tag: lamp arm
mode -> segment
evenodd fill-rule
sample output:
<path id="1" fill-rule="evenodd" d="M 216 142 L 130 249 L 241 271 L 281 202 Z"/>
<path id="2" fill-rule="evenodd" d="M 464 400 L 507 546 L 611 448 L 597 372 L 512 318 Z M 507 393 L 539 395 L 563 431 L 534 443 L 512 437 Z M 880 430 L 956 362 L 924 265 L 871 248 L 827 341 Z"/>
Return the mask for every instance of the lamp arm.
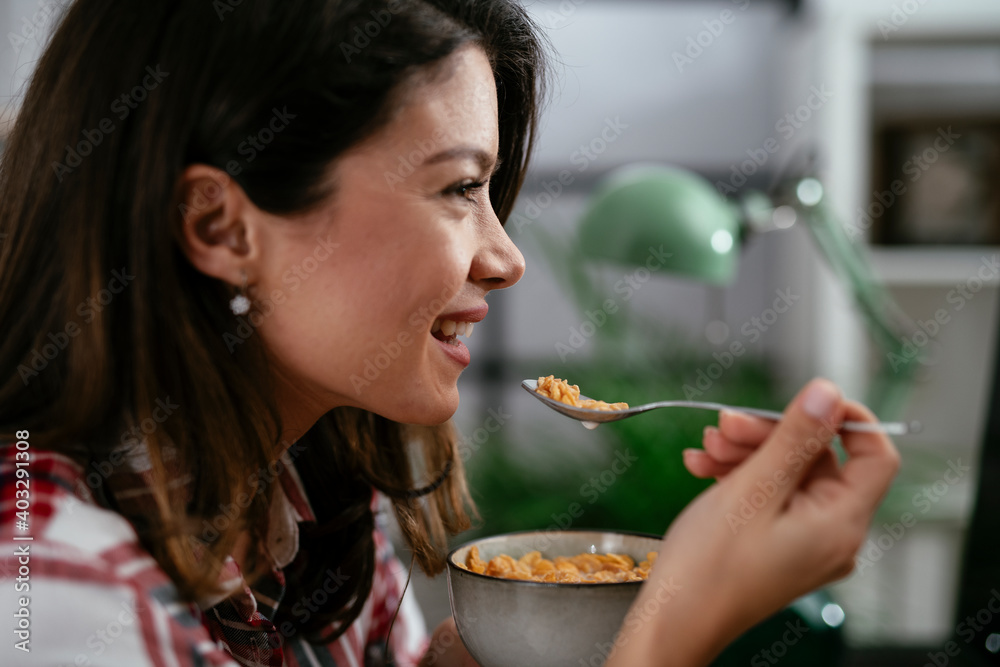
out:
<path id="1" fill-rule="evenodd" d="M 603 292 L 598 282 L 586 269 L 581 259 L 582 254 L 577 241 L 562 242 L 540 226 L 536 226 L 529 237 L 538 247 L 543 255 L 548 259 L 555 276 L 569 292 L 580 309 L 597 307 L 604 299 Z M 610 317 L 604 328 L 609 332 L 620 332 L 619 327 L 625 325 Z M 595 341 L 599 343 L 604 338 L 595 336 Z"/>
<path id="2" fill-rule="evenodd" d="M 867 401 L 874 411 L 883 418 L 896 417 L 902 410 L 921 356 L 906 354 L 903 348 L 904 338 L 916 328 L 912 319 L 904 313 L 872 269 L 863 244 L 853 242 L 847 235 L 842 225 L 824 200 L 811 207 L 800 207 L 812 237 L 834 272 L 847 286 L 870 333 L 885 354 Z"/>

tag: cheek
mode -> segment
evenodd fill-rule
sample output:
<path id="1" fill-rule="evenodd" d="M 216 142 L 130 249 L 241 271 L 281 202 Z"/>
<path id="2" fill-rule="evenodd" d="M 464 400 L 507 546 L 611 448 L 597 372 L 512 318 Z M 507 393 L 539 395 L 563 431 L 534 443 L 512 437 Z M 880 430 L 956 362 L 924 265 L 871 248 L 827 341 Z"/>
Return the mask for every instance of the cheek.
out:
<path id="1" fill-rule="evenodd" d="M 365 324 L 353 320 L 353 310 L 348 303 L 335 297 L 324 297 L 319 276 L 314 276 L 305 281 L 293 283 L 285 290 L 286 297 L 283 303 L 276 305 L 272 314 L 266 317 L 258 329 L 273 357 L 281 361 L 283 366 L 302 371 L 315 368 L 322 359 L 333 359 L 325 352 L 332 346 L 341 348 L 347 356 L 351 351 L 344 347 L 349 341 L 348 336 L 352 328 L 360 330 Z"/>
<path id="2" fill-rule="evenodd" d="M 402 239 L 400 245 L 385 252 L 380 266 L 369 269 L 360 288 L 363 295 L 355 305 L 358 309 L 378 311 L 377 320 L 391 326 L 422 327 L 424 319 L 428 330 L 435 318 L 452 304 L 467 282 L 472 255 L 463 244 L 461 235 L 432 227 L 433 232 Z M 391 335 L 397 332 L 382 332 Z"/>
<path id="3" fill-rule="evenodd" d="M 465 236 L 461 222 L 445 221 L 418 208 L 403 218 L 398 213 L 408 207 L 396 206 L 385 212 L 386 201 L 376 209 L 341 211 L 335 237 L 324 239 L 329 250 L 322 259 L 313 254 L 313 242 L 297 245 L 274 262 L 269 273 L 268 292 L 279 290 L 283 298 L 257 329 L 284 380 L 293 383 L 322 403 L 342 401 L 409 422 L 421 418 L 446 419 L 455 408 L 454 378 L 442 373 L 437 343 L 429 333 L 435 317 L 457 305 L 457 298 L 467 282 L 475 249 L 473 240 Z"/>
<path id="4" fill-rule="evenodd" d="M 386 349 L 402 348 L 399 358 L 379 376 L 382 381 L 391 377 L 398 381 L 419 362 L 431 342 L 429 332 L 435 318 L 448 309 L 467 281 L 469 261 L 458 246 L 440 238 L 438 243 L 417 249 L 389 246 L 377 262 L 357 260 L 371 253 L 358 253 L 354 258 L 322 263 L 312 273 L 296 269 L 286 275 L 287 281 L 279 289 L 284 297 L 282 303 L 277 303 L 258 329 L 273 355 L 289 373 L 306 376 L 335 390 L 338 380 L 364 371 L 367 363 Z"/>
<path id="5" fill-rule="evenodd" d="M 356 295 L 350 284 L 352 269 L 344 244 L 338 240 L 325 235 L 317 241 L 299 245 L 275 258 L 261 287 L 269 297 L 266 302 L 258 292 L 254 294 L 256 307 L 262 314 L 254 324 L 256 334 L 261 336 L 271 356 L 286 376 L 315 380 L 325 374 L 331 377 L 341 376 L 345 368 L 338 368 L 338 357 L 348 358 L 357 351 L 350 349 L 350 333 L 352 329 L 359 331 L 368 324 L 355 321 L 364 311 L 354 306 Z M 333 356 L 330 349 L 341 349 L 342 355 Z"/>

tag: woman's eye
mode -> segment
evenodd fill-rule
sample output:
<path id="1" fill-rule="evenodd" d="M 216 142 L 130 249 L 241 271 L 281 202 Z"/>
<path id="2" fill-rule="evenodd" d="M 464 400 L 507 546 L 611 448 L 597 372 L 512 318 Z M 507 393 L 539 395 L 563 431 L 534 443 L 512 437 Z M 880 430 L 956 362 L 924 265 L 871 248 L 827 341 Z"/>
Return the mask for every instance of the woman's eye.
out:
<path id="1" fill-rule="evenodd" d="M 454 185 L 447 190 L 447 194 L 453 195 L 469 201 L 476 201 L 476 194 L 485 186 L 485 181 L 467 181 Z"/>

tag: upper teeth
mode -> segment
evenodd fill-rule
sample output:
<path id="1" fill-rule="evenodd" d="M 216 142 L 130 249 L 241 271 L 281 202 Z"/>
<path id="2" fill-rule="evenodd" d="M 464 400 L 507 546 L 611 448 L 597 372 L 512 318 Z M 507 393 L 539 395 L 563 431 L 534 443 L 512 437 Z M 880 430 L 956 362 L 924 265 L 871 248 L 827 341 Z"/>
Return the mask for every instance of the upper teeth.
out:
<path id="1" fill-rule="evenodd" d="M 471 337 L 474 327 L 474 323 L 470 322 L 458 322 L 450 320 L 443 320 L 439 319 L 434 322 L 432 329 L 432 334 L 440 331 L 445 336 L 449 336 L 456 335 L 460 336 Z"/>

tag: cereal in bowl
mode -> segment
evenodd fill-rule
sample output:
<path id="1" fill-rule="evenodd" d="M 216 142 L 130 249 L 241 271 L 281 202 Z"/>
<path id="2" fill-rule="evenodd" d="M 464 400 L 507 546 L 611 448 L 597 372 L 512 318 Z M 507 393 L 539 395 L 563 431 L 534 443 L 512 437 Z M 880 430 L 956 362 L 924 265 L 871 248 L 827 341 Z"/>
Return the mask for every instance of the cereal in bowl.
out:
<path id="1" fill-rule="evenodd" d="M 474 545 L 468 552 L 465 563 L 457 562 L 458 566 L 469 571 L 494 577 L 550 583 L 618 583 L 645 580 L 656 559 L 657 552 L 648 552 L 645 560 L 637 565 L 630 556 L 619 554 L 596 554 L 586 553 L 571 557 L 558 556 L 552 559 L 544 558 L 539 551 L 532 551 L 518 559 L 505 554 L 498 555 L 486 563 L 481 559 L 478 548 Z"/>

